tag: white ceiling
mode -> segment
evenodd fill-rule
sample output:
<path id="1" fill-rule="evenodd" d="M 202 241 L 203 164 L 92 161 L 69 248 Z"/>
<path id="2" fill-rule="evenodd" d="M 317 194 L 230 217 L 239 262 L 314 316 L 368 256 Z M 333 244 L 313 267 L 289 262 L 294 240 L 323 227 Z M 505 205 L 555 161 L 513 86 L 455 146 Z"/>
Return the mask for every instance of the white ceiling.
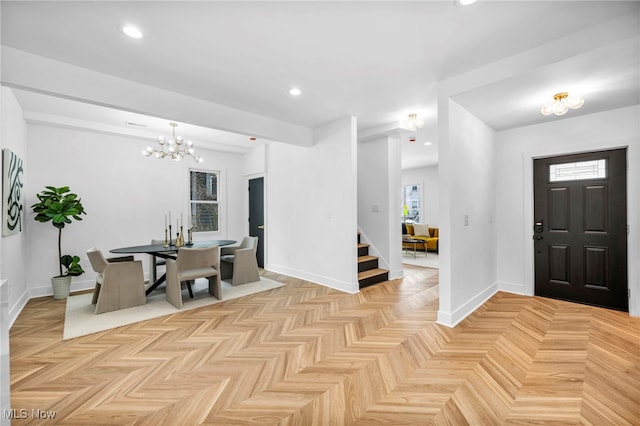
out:
<path id="1" fill-rule="evenodd" d="M 557 91 L 580 89 L 586 101 L 582 110 L 571 112 L 572 116 L 637 104 L 640 90 L 638 28 L 632 38 L 622 29 L 588 50 L 586 40 L 570 41 L 572 35 L 628 14 L 639 16 L 638 1 L 482 1 L 464 8 L 453 5 L 453 0 L 400 2 L 364 1 L 219 2 L 215 1 L 183 2 L 153 1 L 129 2 L 1 1 L 3 45 L 96 71 L 306 127 L 315 127 L 348 114 L 356 115 L 360 129 L 396 121 L 412 111 L 423 114 L 427 125 L 416 134 L 416 143 L 403 143 L 403 168 L 408 168 L 437 163 L 436 90 L 439 82 L 458 77 L 554 41 L 563 39 L 565 56 L 545 58 L 546 65 L 456 94 L 453 99 L 498 131 L 558 118 L 541 117 L 539 107 Z M 25 93 L 18 97 L 35 116 L 73 110 L 50 101 L 40 101 Z M 109 126 L 144 119 L 142 114 L 134 119 L 95 110 L 96 116 L 79 118 L 85 120 L 109 117 Z M 140 41 L 127 38 L 118 30 L 123 23 L 136 23 L 145 35 Z M 224 145 L 226 135 L 213 132 L 201 137 Z M 286 92 L 294 85 L 304 90 L 300 98 L 293 98 Z M 245 134 L 228 145 L 247 144 Z M 155 124 L 166 127 L 166 119 Z M 52 112 L 45 105 L 56 105 Z"/>

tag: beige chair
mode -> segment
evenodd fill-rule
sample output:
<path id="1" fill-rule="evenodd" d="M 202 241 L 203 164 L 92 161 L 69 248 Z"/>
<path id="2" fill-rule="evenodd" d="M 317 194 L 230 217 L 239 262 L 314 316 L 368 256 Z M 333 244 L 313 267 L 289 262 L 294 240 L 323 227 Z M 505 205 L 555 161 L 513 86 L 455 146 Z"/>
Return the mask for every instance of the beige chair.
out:
<path id="1" fill-rule="evenodd" d="M 222 295 L 219 268 L 219 246 L 204 248 L 179 248 L 176 260 L 171 259 L 167 259 L 166 267 L 167 271 L 166 292 L 166 300 L 178 309 L 183 307 L 182 294 L 182 284 L 190 285 L 190 281 L 193 281 L 198 278 L 207 278 L 209 282 L 209 293 L 221 301 Z"/>
<path id="2" fill-rule="evenodd" d="M 260 277 L 258 268 L 256 255 L 258 242 L 258 237 L 245 236 L 239 246 L 230 246 L 222 247 L 220 261 L 222 279 L 226 279 L 232 277 L 232 285 L 234 286 L 259 281 Z"/>
<path id="3" fill-rule="evenodd" d="M 97 273 L 92 303 L 96 305 L 95 313 L 98 314 L 146 304 L 142 261 L 126 260 L 119 258 L 109 263 L 100 250 L 94 247 L 87 250 L 87 255 L 94 271 Z"/>
<path id="4" fill-rule="evenodd" d="M 157 266 L 166 266 L 166 259 L 162 258 L 152 255 L 150 255 L 149 272 L 149 284 L 155 283 L 157 279 Z M 152 245 L 159 244 L 164 244 L 165 240 L 156 239 L 152 239 L 151 242 Z M 173 239 L 172 242 L 173 244 Z"/>

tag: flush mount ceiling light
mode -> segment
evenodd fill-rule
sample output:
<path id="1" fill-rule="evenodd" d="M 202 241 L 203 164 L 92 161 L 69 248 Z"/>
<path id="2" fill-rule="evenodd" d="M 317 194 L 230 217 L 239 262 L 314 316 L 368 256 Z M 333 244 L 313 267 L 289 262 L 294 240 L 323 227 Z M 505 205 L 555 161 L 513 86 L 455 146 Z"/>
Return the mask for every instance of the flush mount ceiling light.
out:
<path id="1" fill-rule="evenodd" d="M 300 89 L 296 87 L 294 87 L 289 90 L 289 94 L 293 96 L 298 96 L 302 93 Z"/>
<path id="2" fill-rule="evenodd" d="M 421 118 L 416 114 L 409 114 L 407 118 L 403 120 L 402 125 L 403 128 L 409 130 L 417 130 L 418 128 L 422 128 L 424 125 L 424 120 Z"/>
<path id="3" fill-rule="evenodd" d="M 128 25 L 123 25 L 121 28 L 122 32 L 128 36 L 135 39 L 139 39 L 143 37 L 143 35 L 141 31 L 135 26 L 127 24 Z"/>
<path id="4" fill-rule="evenodd" d="M 196 155 L 193 148 L 193 144 L 190 140 L 186 141 L 180 136 L 175 136 L 175 128 L 179 125 L 172 122 L 168 124 L 172 127 L 172 135 L 169 139 L 159 135 L 157 139 L 160 148 L 155 148 L 148 146 L 142 152 L 142 154 L 148 157 L 154 154 L 158 159 L 169 158 L 178 161 L 187 156 L 192 157 L 196 162 L 201 163 L 203 162 L 203 158 Z"/>
<path id="5" fill-rule="evenodd" d="M 541 113 L 546 116 L 553 114 L 558 115 L 563 115 L 570 109 L 578 109 L 584 104 L 584 100 L 580 96 L 574 95 L 570 95 L 566 92 L 562 92 L 554 95 L 553 97 L 553 101 L 545 105 L 541 109 Z"/>

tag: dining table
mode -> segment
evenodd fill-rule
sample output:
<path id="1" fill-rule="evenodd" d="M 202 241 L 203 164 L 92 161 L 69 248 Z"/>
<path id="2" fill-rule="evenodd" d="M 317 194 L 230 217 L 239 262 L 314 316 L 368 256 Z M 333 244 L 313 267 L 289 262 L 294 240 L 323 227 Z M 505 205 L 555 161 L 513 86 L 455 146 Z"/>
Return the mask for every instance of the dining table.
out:
<path id="1" fill-rule="evenodd" d="M 237 240 L 205 240 L 186 244 L 184 246 L 180 247 L 174 245 L 154 244 L 149 244 L 111 249 L 110 252 L 116 254 L 147 254 L 166 259 L 176 259 L 178 251 L 181 247 L 188 248 L 204 248 L 216 246 L 225 246 L 237 243 Z M 146 295 L 148 295 L 153 291 L 161 284 L 166 281 L 166 272 L 147 288 Z"/>

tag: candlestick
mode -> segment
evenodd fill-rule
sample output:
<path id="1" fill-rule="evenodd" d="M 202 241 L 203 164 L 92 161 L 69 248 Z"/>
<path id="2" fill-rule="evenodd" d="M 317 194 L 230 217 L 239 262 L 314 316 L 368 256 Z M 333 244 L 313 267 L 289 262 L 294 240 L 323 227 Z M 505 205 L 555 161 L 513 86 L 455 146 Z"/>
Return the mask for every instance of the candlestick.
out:
<path id="1" fill-rule="evenodd" d="M 164 217 L 164 221 L 165 231 L 167 228 L 167 215 L 165 215 Z"/>
<path id="2" fill-rule="evenodd" d="M 173 245 L 171 241 L 172 239 L 172 229 L 171 224 L 168 225 L 169 231 L 169 245 Z"/>
<path id="3" fill-rule="evenodd" d="M 183 228 L 180 225 L 180 231 L 177 237 L 176 242 L 176 247 L 180 247 L 184 246 Z"/>
<path id="4" fill-rule="evenodd" d="M 168 232 L 165 224 L 165 240 L 163 246 L 165 247 L 169 247 L 168 234 Z"/>

